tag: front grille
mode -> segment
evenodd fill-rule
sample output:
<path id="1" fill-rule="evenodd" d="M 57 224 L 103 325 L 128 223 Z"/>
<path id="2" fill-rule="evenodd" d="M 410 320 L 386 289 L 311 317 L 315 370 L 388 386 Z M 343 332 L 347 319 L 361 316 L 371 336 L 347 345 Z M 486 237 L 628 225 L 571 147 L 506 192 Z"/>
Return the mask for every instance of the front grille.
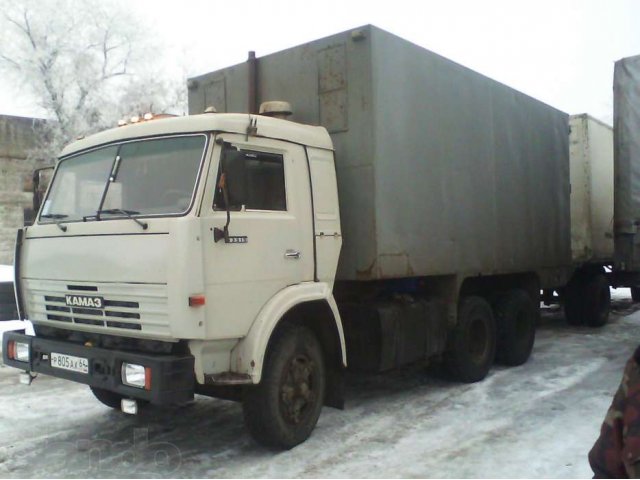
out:
<path id="1" fill-rule="evenodd" d="M 45 309 L 47 312 L 46 316 L 47 320 L 69 322 L 86 325 L 101 326 L 107 326 L 113 328 L 123 328 L 128 329 L 141 330 L 141 326 L 139 323 L 135 324 L 125 323 L 116 319 L 140 320 L 139 306 L 139 302 L 115 300 L 104 300 L 104 305 L 110 309 L 106 310 L 80 307 L 70 307 L 66 306 L 65 297 L 48 295 L 44 295 Z M 77 288 L 77 286 L 67 286 L 74 289 L 67 292 L 71 294 L 78 291 L 90 291 L 100 293 L 97 287 L 92 287 Z M 113 317 L 114 321 L 110 321 Z"/>
<path id="2" fill-rule="evenodd" d="M 75 315 L 90 315 L 103 316 L 103 311 L 95 309 L 84 308 L 72 307 L 71 312 Z"/>
<path id="3" fill-rule="evenodd" d="M 87 327 L 97 327 L 114 331 L 142 331 L 151 334 L 168 336 L 169 332 L 166 289 L 166 285 L 150 284 L 116 284 L 112 283 L 82 284 L 71 284 L 59 281 L 25 280 L 25 291 L 29 306 L 29 318 L 36 322 L 44 320 L 51 324 L 65 324 L 67 328 L 74 324 Z M 67 294 L 80 295 L 99 296 L 103 298 L 103 309 L 85 307 L 67 306 L 65 298 Z"/>

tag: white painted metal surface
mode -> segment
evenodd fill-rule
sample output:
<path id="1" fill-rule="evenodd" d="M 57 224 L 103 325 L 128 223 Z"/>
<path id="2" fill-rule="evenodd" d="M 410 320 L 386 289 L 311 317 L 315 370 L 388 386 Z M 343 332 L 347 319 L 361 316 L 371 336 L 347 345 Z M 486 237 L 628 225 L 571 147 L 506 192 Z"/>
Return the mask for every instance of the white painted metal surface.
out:
<path id="1" fill-rule="evenodd" d="M 612 259 L 614 250 L 613 232 L 614 196 L 613 129 L 609 126 L 585 114 L 571 116 L 570 121 L 571 130 L 570 139 L 571 218 L 571 236 L 572 258 L 574 262 L 605 261 Z"/>
<path id="2" fill-rule="evenodd" d="M 186 339 L 195 358 L 195 372 L 198 382 L 204 382 L 204 375 L 229 371 L 250 374 L 254 382 L 259 381 L 269 336 L 282 316 L 291 308 L 304 301 L 323 300 L 331 306 L 336 321 L 344 357 L 344 337 L 331 291 L 342 242 L 332 143 L 326 129 L 257 116 L 257 135 L 246 136 L 249 116 L 233 114 L 207 114 L 195 116 L 145 122 L 106 131 L 73 143 L 64 150 L 63 156 L 107 144 L 144 137 L 203 132 L 219 138 L 239 149 L 283 156 L 286 209 L 275 211 L 243 209 L 231 212 L 230 235 L 243 236 L 247 241 L 239 243 L 215 242 L 213 232 L 226 224 L 227 211 L 213 208 L 222 145 L 210 143 L 205 155 L 192 206 L 183 216 L 144 217 L 146 228 L 128 218 L 62 222 L 66 229 L 52 223 L 34 225 L 26 230 L 21 259 L 21 280 L 28 318 L 37 324 L 87 332 L 172 341 Z M 66 294 L 97 295 L 106 305 L 104 309 L 75 308 L 64 303 Z M 202 306 L 190 307 L 188 300 L 191 295 L 205 295 L 206 302 Z"/>
<path id="3" fill-rule="evenodd" d="M 148 121 L 107 130 L 74 142 L 67 146 L 60 155 L 64 156 L 100 145 L 128 139 L 159 135 L 214 131 L 222 131 L 245 134 L 249 123 L 249 116 L 245 114 L 217 114 L 210 113 L 204 114 L 160 119 Z M 256 121 L 259 136 L 281 139 L 304 145 L 333 150 L 333 145 L 326 128 L 306 125 L 289 121 L 257 115 L 252 116 Z"/>

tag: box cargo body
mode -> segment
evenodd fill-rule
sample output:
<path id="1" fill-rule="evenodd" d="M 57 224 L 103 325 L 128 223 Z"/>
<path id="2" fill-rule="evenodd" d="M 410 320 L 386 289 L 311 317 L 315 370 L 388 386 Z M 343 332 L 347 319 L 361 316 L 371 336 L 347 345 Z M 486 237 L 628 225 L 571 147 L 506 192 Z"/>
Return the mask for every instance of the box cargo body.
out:
<path id="1" fill-rule="evenodd" d="M 615 167 L 615 191 L 614 214 L 616 259 L 616 267 L 623 271 L 640 271 L 640 236 L 637 231 L 640 220 L 640 134 L 640 87 L 640 55 L 619 60 L 615 63 L 614 74 L 614 121 L 615 143 L 614 153 Z"/>
<path id="2" fill-rule="evenodd" d="M 613 128 L 585 114 L 570 116 L 570 168 L 571 190 L 571 236 L 572 258 L 574 263 L 599 262 L 608 263 L 612 261 L 614 252 L 613 229 L 614 179 L 613 144 Z"/>
<path id="3" fill-rule="evenodd" d="M 570 265 L 568 116 L 560 111 L 380 29 L 368 26 L 259 58 L 257 69 L 257 101 L 288 100 L 293 106 L 293 121 L 326 126 L 335 144 L 342 226 L 344 239 L 337 280 L 365 280 L 463 273 L 472 275 L 541 270 Z M 248 111 L 249 64 L 241 64 L 189 80 L 189 113 L 199 113 L 212 104 L 220 112 Z"/>

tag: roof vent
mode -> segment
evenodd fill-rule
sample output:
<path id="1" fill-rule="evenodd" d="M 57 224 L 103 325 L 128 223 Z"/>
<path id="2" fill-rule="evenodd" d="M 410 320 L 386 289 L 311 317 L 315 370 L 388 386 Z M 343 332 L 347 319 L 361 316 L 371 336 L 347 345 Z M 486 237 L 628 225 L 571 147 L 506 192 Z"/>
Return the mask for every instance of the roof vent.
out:
<path id="1" fill-rule="evenodd" d="M 212 106 L 208 106 L 204 111 L 204 113 L 217 113 L 217 109 L 214 106 L 210 105 Z"/>
<path id="2" fill-rule="evenodd" d="M 292 109 L 290 103 L 285 101 L 269 101 L 261 103 L 259 110 L 259 114 L 266 116 L 283 119 L 285 119 L 292 114 Z"/>

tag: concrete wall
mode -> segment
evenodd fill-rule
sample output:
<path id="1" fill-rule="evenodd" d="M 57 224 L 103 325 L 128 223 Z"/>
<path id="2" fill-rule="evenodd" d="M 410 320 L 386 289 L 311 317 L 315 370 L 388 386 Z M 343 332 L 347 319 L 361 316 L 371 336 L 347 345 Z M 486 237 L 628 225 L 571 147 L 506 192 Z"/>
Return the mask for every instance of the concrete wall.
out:
<path id="1" fill-rule="evenodd" d="M 41 163 L 34 160 L 28 160 L 29 151 L 36 146 L 37 128 L 42 124 L 42 120 L 30 118 L 0 115 L 0 264 L 12 264 L 16 230 L 24 225 L 24 209 L 32 207 L 32 195 L 30 191 L 31 177 L 33 169 Z"/>

